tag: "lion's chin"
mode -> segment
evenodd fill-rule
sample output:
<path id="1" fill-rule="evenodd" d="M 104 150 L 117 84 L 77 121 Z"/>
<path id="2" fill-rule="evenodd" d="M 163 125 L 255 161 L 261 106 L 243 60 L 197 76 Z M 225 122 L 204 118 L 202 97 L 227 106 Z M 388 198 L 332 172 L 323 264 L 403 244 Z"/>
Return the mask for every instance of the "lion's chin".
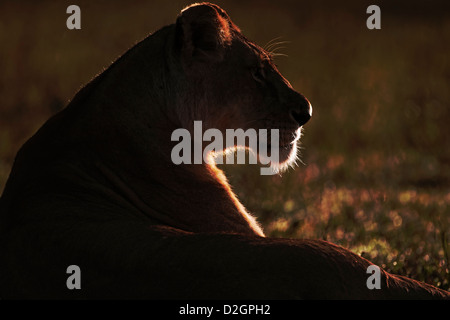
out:
<path id="1" fill-rule="evenodd" d="M 277 148 L 278 154 L 277 161 L 274 161 L 273 157 L 271 157 L 270 162 L 270 168 L 273 174 L 279 174 L 285 171 L 290 167 L 296 166 L 299 158 L 298 155 L 298 142 L 302 134 L 302 129 L 298 128 L 292 136 L 294 137 L 293 141 L 286 144 L 282 145 Z"/>
<path id="2" fill-rule="evenodd" d="M 287 146 L 283 146 L 279 148 L 279 161 L 277 162 L 272 162 L 271 164 L 271 168 L 277 173 L 281 173 L 285 171 L 290 167 L 294 167 L 297 163 L 298 157 L 298 152 L 297 141 L 293 142 Z"/>
<path id="3" fill-rule="evenodd" d="M 296 160 L 297 156 L 297 144 L 295 141 L 294 143 L 287 145 L 289 146 L 284 146 L 279 148 L 279 162 L 281 165 L 284 164 L 289 165 Z"/>
<path id="4" fill-rule="evenodd" d="M 260 154 L 258 155 L 261 163 L 265 164 L 269 164 L 270 174 L 280 174 L 285 171 L 290 167 L 294 167 L 297 163 L 298 159 L 298 153 L 297 140 L 288 145 L 277 148 L 278 156 L 274 160 L 274 157 L 267 158 Z"/>

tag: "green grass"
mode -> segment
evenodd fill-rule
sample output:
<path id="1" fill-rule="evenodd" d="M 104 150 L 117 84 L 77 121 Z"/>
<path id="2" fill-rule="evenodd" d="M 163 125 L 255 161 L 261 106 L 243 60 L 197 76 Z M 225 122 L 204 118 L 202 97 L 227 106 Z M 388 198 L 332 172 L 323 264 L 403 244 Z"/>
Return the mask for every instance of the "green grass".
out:
<path id="1" fill-rule="evenodd" d="M 365 26 L 365 1 L 303 3 L 291 1 L 237 1 L 218 1 L 249 38 L 262 45 L 277 37 L 290 43 L 281 52 L 289 56 L 276 58 L 279 68 L 289 81 L 312 102 L 314 109 L 313 119 L 306 126 L 302 144 L 302 165 L 280 176 L 260 176 L 256 166 L 223 166 L 237 194 L 246 207 L 258 216 L 269 236 L 325 239 L 348 248 L 390 271 L 410 276 L 445 289 L 450 289 L 449 255 L 450 229 L 450 131 L 447 126 L 450 116 L 450 16 L 439 1 L 427 5 L 417 1 L 390 3 L 381 1 L 382 30 L 370 31 Z M 82 31 L 70 31 L 65 28 L 65 10 L 68 4 L 60 1 L 3 1 L 0 5 L 0 71 L 0 190 L 2 190 L 18 148 L 50 115 L 62 108 L 80 87 L 146 34 L 174 21 L 177 13 L 188 1 L 76 1 L 82 12 Z"/>

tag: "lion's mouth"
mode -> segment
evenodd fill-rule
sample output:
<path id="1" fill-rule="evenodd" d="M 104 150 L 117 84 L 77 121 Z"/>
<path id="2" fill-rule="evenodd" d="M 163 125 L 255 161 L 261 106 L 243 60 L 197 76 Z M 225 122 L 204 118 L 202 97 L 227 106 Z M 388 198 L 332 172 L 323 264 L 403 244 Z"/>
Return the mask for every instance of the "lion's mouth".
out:
<path id="1" fill-rule="evenodd" d="M 273 146 L 274 147 L 280 150 L 280 151 L 287 152 L 291 151 L 295 147 L 298 140 L 300 139 L 301 135 L 301 128 L 297 128 L 296 130 L 279 130 L 279 136 L 278 143 L 276 146 L 271 143 L 272 139 L 269 139 L 269 144 L 268 142 L 267 146 L 271 151 Z"/>
<path id="2" fill-rule="evenodd" d="M 275 146 L 278 148 L 281 149 L 288 150 L 292 149 L 295 144 L 296 144 L 297 140 L 292 141 L 287 143 L 281 143 Z M 270 149 L 275 145 L 269 144 L 266 146 Z"/>
<path id="3" fill-rule="evenodd" d="M 301 133 L 302 127 L 296 127 L 298 128 L 286 129 L 278 129 L 278 145 L 281 147 L 288 147 L 288 146 L 293 144 L 299 140 L 301 136 Z M 270 145 L 271 141 L 272 143 L 272 138 L 269 133 L 268 141 Z"/>
<path id="4" fill-rule="evenodd" d="M 293 145 L 300 139 L 301 135 L 301 127 L 300 127 L 293 130 L 280 130 L 280 135 L 279 144 L 280 148 L 292 148 Z"/>

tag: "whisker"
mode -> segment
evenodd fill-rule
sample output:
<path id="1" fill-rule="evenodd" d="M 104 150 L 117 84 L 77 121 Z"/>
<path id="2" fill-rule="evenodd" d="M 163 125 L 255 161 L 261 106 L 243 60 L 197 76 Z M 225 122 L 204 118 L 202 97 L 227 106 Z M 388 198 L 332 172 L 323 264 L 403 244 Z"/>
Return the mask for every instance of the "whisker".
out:
<path id="1" fill-rule="evenodd" d="M 282 46 L 278 47 L 276 47 L 272 50 L 269 52 L 276 53 L 276 51 L 283 49 L 285 49 L 288 47 Z"/>
<path id="2" fill-rule="evenodd" d="M 272 43 L 266 48 L 267 51 L 271 51 L 272 49 L 273 48 L 277 46 L 291 43 L 291 41 L 280 41 Z"/>
<path id="3" fill-rule="evenodd" d="M 271 50 L 271 48 L 280 44 L 282 44 L 286 41 L 275 41 L 273 42 L 268 45 L 267 45 L 266 49 L 267 47 L 267 50 Z"/>
<path id="4" fill-rule="evenodd" d="M 277 40 L 282 38 L 282 36 L 280 36 L 275 38 L 274 38 L 265 44 L 263 47 L 264 50 L 267 50 L 268 46 L 270 46 L 274 41 L 278 41 Z"/>
<path id="5" fill-rule="evenodd" d="M 279 56 L 288 57 L 288 55 L 287 54 L 279 53 L 270 53 L 272 57 L 278 57 Z"/>

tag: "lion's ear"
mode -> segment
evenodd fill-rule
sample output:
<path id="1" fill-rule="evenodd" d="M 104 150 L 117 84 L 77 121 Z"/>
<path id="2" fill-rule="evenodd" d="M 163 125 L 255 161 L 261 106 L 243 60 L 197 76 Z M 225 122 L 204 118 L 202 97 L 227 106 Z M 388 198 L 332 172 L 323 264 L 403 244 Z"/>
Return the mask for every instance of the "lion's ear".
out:
<path id="1" fill-rule="evenodd" d="M 187 62 L 198 61 L 206 62 L 211 61 L 219 61 L 223 59 L 225 47 L 231 42 L 231 36 L 229 22 L 226 16 L 224 17 L 219 13 L 213 5 L 207 4 L 200 4 L 191 6 L 183 10 L 177 20 L 176 27 L 177 44 L 183 57 Z"/>

